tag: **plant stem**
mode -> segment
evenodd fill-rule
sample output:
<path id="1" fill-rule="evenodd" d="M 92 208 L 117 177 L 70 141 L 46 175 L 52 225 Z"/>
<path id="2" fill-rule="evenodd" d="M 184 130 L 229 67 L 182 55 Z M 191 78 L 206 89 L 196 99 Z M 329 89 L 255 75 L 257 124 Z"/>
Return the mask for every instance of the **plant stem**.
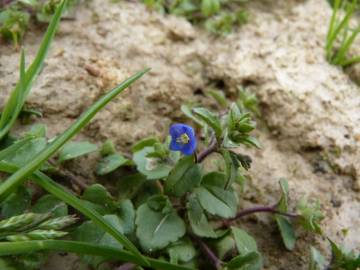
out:
<path id="1" fill-rule="evenodd" d="M 197 163 L 201 163 L 206 157 L 212 153 L 216 152 L 218 147 L 217 142 L 217 141 L 214 136 L 211 140 L 210 145 L 205 149 L 201 152 L 199 154 L 197 157 Z"/>
<path id="2" fill-rule="evenodd" d="M 258 206 L 254 207 L 242 210 L 235 215 L 237 216 L 234 217 L 223 221 L 220 227 L 221 228 L 226 228 L 230 226 L 232 222 L 233 222 L 245 216 L 250 215 L 256 213 L 264 212 L 269 213 L 281 215 L 293 218 L 299 217 L 299 215 L 294 213 L 285 213 L 278 210 L 273 206 Z"/>
<path id="3" fill-rule="evenodd" d="M 196 242 L 197 242 L 204 254 L 206 255 L 217 270 L 220 269 L 223 263 L 215 254 L 206 244 L 202 239 L 193 234 L 190 234 L 191 238 Z"/>

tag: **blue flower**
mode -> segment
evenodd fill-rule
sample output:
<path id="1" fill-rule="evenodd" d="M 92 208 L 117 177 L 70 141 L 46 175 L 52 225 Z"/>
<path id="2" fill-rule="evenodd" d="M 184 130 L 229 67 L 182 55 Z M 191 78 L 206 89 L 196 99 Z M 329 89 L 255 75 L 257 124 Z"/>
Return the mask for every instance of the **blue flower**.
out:
<path id="1" fill-rule="evenodd" d="M 171 136 L 171 142 L 169 148 L 173 151 L 178 151 L 182 152 L 184 155 L 192 155 L 194 152 L 196 148 L 197 142 L 195 135 L 195 133 L 192 127 L 184 124 L 174 124 L 170 127 L 169 132 Z"/>

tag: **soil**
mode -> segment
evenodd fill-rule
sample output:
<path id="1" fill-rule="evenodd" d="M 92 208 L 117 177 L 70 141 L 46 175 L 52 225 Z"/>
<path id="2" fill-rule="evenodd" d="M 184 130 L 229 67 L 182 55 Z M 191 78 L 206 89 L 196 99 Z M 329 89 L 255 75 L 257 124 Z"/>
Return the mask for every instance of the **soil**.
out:
<path id="1" fill-rule="evenodd" d="M 238 149 L 251 155 L 254 161 L 250 172 L 252 189 L 245 193 L 243 206 L 274 203 L 279 194 L 278 182 L 280 178 L 288 178 L 292 202 L 304 196 L 319 200 L 326 217 L 323 222 L 324 235 L 360 252 L 360 89 L 352 79 L 356 77 L 358 66 L 346 71 L 328 64 L 324 56 L 324 43 L 331 10 L 326 0 L 290 1 L 250 1 L 248 8 L 251 15 L 250 22 L 226 37 L 215 37 L 175 16 L 166 16 L 147 10 L 142 4 L 131 2 L 113 3 L 109 1 L 93 0 L 78 9 L 74 20 L 63 21 L 41 75 L 35 84 L 27 103 L 28 107 L 42 110 L 44 117 L 36 121 L 48 124 L 48 136 L 52 137 L 62 131 L 93 102 L 106 91 L 133 73 L 146 67 L 153 68 L 148 74 L 104 109 L 79 136 L 99 143 L 111 138 L 121 150 L 127 151 L 134 141 L 149 135 L 165 136 L 170 122 L 185 121 L 179 106 L 185 102 L 213 104 L 204 94 L 209 86 L 214 84 L 221 88 L 230 99 L 235 97 L 238 86 L 246 87 L 257 95 L 262 113 L 256 133 L 262 144 L 262 150 Z M 285 251 L 273 220 L 262 214 L 242 221 L 239 225 L 244 227 L 259 240 L 259 248 L 265 256 L 265 269 L 307 269 L 310 245 L 314 245 L 329 256 L 328 245 L 324 238 L 310 236 L 304 232 L 298 231 L 299 240 L 293 253 Z M 19 54 L 11 45 L 0 44 L 0 97 L 2 104 L 18 78 Z M 34 55 L 44 30 L 34 26 L 25 39 L 28 61 Z M 50 261 L 46 269 L 58 269 L 71 270 L 79 269 L 77 258 L 63 260 L 58 255 L 53 260 L 67 263 L 60 264 Z M 89 157 L 89 162 L 77 162 L 74 167 L 91 181 L 93 163 Z"/>

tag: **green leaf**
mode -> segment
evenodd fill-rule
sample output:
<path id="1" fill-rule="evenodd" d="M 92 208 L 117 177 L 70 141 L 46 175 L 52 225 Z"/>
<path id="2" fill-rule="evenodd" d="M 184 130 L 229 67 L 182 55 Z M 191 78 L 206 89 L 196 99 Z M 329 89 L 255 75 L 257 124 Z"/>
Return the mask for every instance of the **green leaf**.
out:
<path id="1" fill-rule="evenodd" d="M 154 144 L 159 142 L 160 141 L 156 138 L 152 137 L 148 138 L 146 138 L 139 141 L 135 144 L 132 147 L 132 152 L 134 153 L 139 151 L 146 147 L 150 146 L 154 146 Z"/>
<path id="2" fill-rule="evenodd" d="M 288 193 L 289 191 L 287 179 L 283 178 L 279 180 L 279 182 L 281 189 L 281 194 L 282 194 L 280 199 L 277 205 L 277 208 L 279 211 L 286 212 L 288 211 Z"/>
<path id="3" fill-rule="evenodd" d="M 202 127 L 205 127 L 206 125 L 206 123 L 200 119 L 199 119 L 193 115 L 191 107 L 188 105 L 183 104 L 182 106 L 181 104 L 181 110 L 186 116 L 197 124 Z"/>
<path id="4" fill-rule="evenodd" d="M 122 249 L 122 245 L 115 239 L 109 234 L 102 230 L 95 224 L 91 221 L 86 221 L 81 225 L 75 229 L 75 230 L 72 234 L 73 239 L 80 241 L 96 244 L 102 246 L 106 246 L 115 248 Z M 119 219 L 116 215 L 107 215 L 103 218 L 110 223 L 119 231 L 123 232 L 123 227 L 122 229 L 121 223 Z M 91 256 L 85 256 L 83 259 L 88 263 L 94 266 L 98 265 L 104 258 L 95 257 Z"/>
<path id="5" fill-rule="evenodd" d="M 246 254 L 251 252 L 258 251 L 257 245 L 256 242 L 253 237 L 252 237 L 245 231 L 239 228 L 233 227 L 232 226 L 232 231 L 235 241 L 237 248 L 240 254 Z"/>
<path id="6" fill-rule="evenodd" d="M 278 227 L 280 231 L 283 242 L 285 246 L 288 250 L 293 250 L 295 246 L 296 241 L 296 237 L 294 229 L 291 222 L 290 223 L 289 219 L 283 216 L 279 215 L 275 215 L 275 219 L 278 225 Z"/>
<path id="7" fill-rule="evenodd" d="M 194 156 L 186 156 L 179 160 L 178 162 L 169 174 L 165 183 L 165 191 L 170 194 L 174 196 L 179 197 L 183 196 L 184 194 L 193 190 L 193 188 L 199 185 L 201 181 L 201 170 L 199 165 L 194 163 Z"/>
<path id="8" fill-rule="evenodd" d="M 122 177 L 118 182 L 117 189 L 119 192 L 119 199 L 128 199 L 128 198 L 132 199 L 138 192 L 142 187 L 146 181 L 146 176 L 142 175 L 144 174 L 137 173 L 135 174 L 134 174 Z"/>
<path id="9" fill-rule="evenodd" d="M 38 0 L 17 0 L 23 4 L 28 5 L 31 7 L 36 7 L 37 3 L 38 5 Z"/>
<path id="10" fill-rule="evenodd" d="M 134 232 L 135 228 L 135 218 L 136 214 L 135 211 L 134 206 L 131 200 L 123 200 L 118 206 L 118 216 L 120 220 L 121 225 L 125 234 L 131 234 Z"/>
<path id="11" fill-rule="evenodd" d="M 202 207 L 208 212 L 213 215 L 216 215 L 225 218 L 230 218 L 235 216 L 237 210 L 237 206 L 238 200 L 234 191 L 231 187 L 225 190 L 226 178 L 224 174 L 219 172 L 211 172 L 203 177 L 202 181 L 201 186 L 195 189 L 195 193 Z"/>
<path id="12" fill-rule="evenodd" d="M 37 213 L 47 213 L 51 212 L 54 217 L 66 216 L 68 213 L 68 208 L 66 204 L 58 199 L 52 195 L 45 195 L 40 198 L 32 208 L 32 212 Z"/>
<path id="13" fill-rule="evenodd" d="M 326 265 L 326 261 L 322 254 L 315 248 L 311 246 L 310 249 L 310 257 L 309 270 L 320 270 L 324 269 L 325 265 Z"/>
<path id="14" fill-rule="evenodd" d="M 61 162 L 79 157 L 93 152 L 97 150 L 97 145 L 87 142 L 83 141 L 85 142 L 70 142 L 65 145 L 61 150 L 59 154 L 59 162 Z"/>
<path id="15" fill-rule="evenodd" d="M 261 145 L 259 141 L 254 137 L 250 136 L 246 136 L 243 140 L 243 142 L 244 144 L 249 146 L 253 146 L 259 149 L 261 148 Z"/>
<path id="16" fill-rule="evenodd" d="M 18 150 L 28 143 L 29 141 L 33 139 L 33 137 L 31 136 L 26 136 L 24 138 L 11 143 L 11 145 L 5 148 L 0 151 L 0 160 L 3 160 L 9 157 L 10 156 L 14 156 L 17 150 Z"/>
<path id="17" fill-rule="evenodd" d="M 37 138 L 45 138 L 47 133 L 47 126 L 44 124 L 35 124 L 31 126 L 29 131 L 25 134 L 28 136 L 33 136 Z"/>
<path id="18" fill-rule="evenodd" d="M 116 153 L 115 145 L 114 144 L 111 140 L 107 140 L 101 147 L 101 150 L 100 151 L 102 156 L 109 156 Z"/>
<path id="19" fill-rule="evenodd" d="M 94 184 L 92 185 L 87 187 L 84 192 L 82 199 L 89 201 L 96 204 L 102 205 L 106 207 L 110 204 L 112 204 L 112 198 L 110 194 L 108 192 L 105 187 L 100 184 Z"/>
<path id="20" fill-rule="evenodd" d="M 258 270 L 262 269 L 262 258 L 260 254 L 258 252 L 254 251 L 255 252 L 251 252 L 244 254 L 246 255 L 241 255 L 234 257 L 231 261 L 226 264 L 227 269 L 231 270 L 232 269 L 237 270 L 241 269 L 242 270 Z"/>
<path id="21" fill-rule="evenodd" d="M 215 114 L 204 108 L 195 108 L 191 110 L 199 117 L 209 126 L 213 129 L 217 138 L 220 138 L 222 134 L 222 130 L 220 120 Z"/>
<path id="22" fill-rule="evenodd" d="M 242 87 L 238 87 L 239 92 L 238 90 L 239 97 L 236 103 L 242 110 L 243 111 L 249 111 L 253 113 L 257 116 L 259 117 L 260 116 L 260 112 L 258 106 L 258 101 L 256 95 L 254 94 L 250 91 Z"/>
<path id="23" fill-rule="evenodd" d="M 173 166 L 170 162 L 158 158 L 152 157 L 148 157 L 149 153 L 153 153 L 155 149 L 153 146 L 147 146 L 139 151 L 135 152 L 133 156 L 133 160 L 137 167 L 138 171 L 145 175 L 149 180 L 161 179 L 167 177 Z M 175 156 L 173 156 L 173 162 L 177 161 L 176 160 Z"/>
<path id="24" fill-rule="evenodd" d="M 324 218 L 323 212 L 322 214 L 320 204 L 318 201 L 312 202 L 314 203 L 309 203 L 305 197 L 300 200 L 298 204 L 297 209 L 301 216 L 300 219 L 300 223 L 303 227 L 305 229 L 316 233 L 321 234 L 322 232 L 320 225 L 320 221 Z"/>
<path id="25" fill-rule="evenodd" d="M 204 16 L 207 17 L 211 16 L 220 10 L 220 4 L 219 0 L 202 0 L 201 3 L 201 11 Z"/>
<path id="26" fill-rule="evenodd" d="M 36 138 L 28 142 L 18 149 L 11 155 L 8 156 L 5 160 L 9 162 L 14 163 L 20 166 L 23 166 L 27 164 L 35 158 L 40 152 L 44 150 L 47 144 L 47 142 L 45 138 Z"/>
<path id="27" fill-rule="evenodd" d="M 213 97 L 221 107 L 226 108 L 228 106 L 228 102 L 223 91 L 215 89 L 210 89 L 206 91 L 206 95 Z"/>
<path id="28" fill-rule="evenodd" d="M 107 156 L 100 160 L 100 161 L 97 167 L 96 172 L 99 175 L 104 175 L 109 173 L 124 165 L 128 165 L 129 164 L 129 160 L 124 157 L 120 154 L 118 153 L 117 153 Z"/>
<path id="29" fill-rule="evenodd" d="M 192 231 L 198 236 L 202 237 L 213 238 L 218 238 L 219 234 L 216 232 L 208 221 L 203 209 L 200 204 L 197 198 L 193 195 L 189 197 L 187 204 L 187 209 L 188 217 Z"/>
<path id="30" fill-rule="evenodd" d="M 345 250 L 345 248 L 339 246 L 334 242 L 332 240 L 328 239 L 330 243 L 332 252 L 332 259 L 330 267 L 330 269 L 335 269 L 354 270 L 358 270 L 360 266 L 360 254 L 356 255 L 353 251 L 349 251 Z"/>
<path id="31" fill-rule="evenodd" d="M 231 186 L 233 182 L 235 182 L 238 178 L 238 171 L 240 164 L 237 158 L 236 154 L 231 154 L 233 153 L 225 149 L 221 151 L 221 152 L 223 156 L 225 163 L 226 180 L 225 189 L 226 189 Z"/>
<path id="32" fill-rule="evenodd" d="M 10 217 L 19 215 L 25 212 L 30 206 L 32 197 L 31 192 L 32 191 L 24 187 L 20 187 L 15 191 L 17 192 L 12 193 L 1 205 L 1 216 L 4 218 L 8 218 Z"/>
<path id="33" fill-rule="evenodd" d="M 0 269 L 5 270 L 18 270 L 20 269 L 16 269 L 15 266 L 11 265 L 11 261 L 10 263 L 7 259 L 6 261 L 6 258 L 0 258 Z"/>
<path id="34" fill-rule="evenodd" d="M 136 234 L 142 247 L 145 252 L 152 252 L 166 247 L 171 243 L 175 242 L 185 234 L 185 224 L 175 211 L 171 206 L 166 196 L 155 195 L 137 209 L 136 216 L 136 223 L 137 227 Z"/>
<path id="35" fill-rule="evenodd" d="M 283 242 L 285 246 L 288 250 L 293 250 L 295 246 L 296 241 L 296 237 L 294 229 L 292 224 L 289 218 L 276 214 L 275 217 Z M 277 205 L 277 210 L 278 210 L 285 213 L 288 212 L 288 195 L 289 189 L 287 180 L 285 178 L 281 178 L 279 182 L 281 189 L 281 197 Z"/>
<path id="36" fill-rule="evenodd" d="M 247 265 L 244 269 L 251 270 L 259 270 L 263 268 L 262 258 L 258 250 L 256 242 L 253 237 L 252 237 L 245 231 L 235 227 L 231 227 L 235 242 L 238 250 L 240 254 L 240 256 L 233 259 L 229 264 L 232 268 L 230 269 L 235 269 L 237 265 Z"/>
<path id="37" fill-rule="evenodd" d="M 170 263 L 175 264 L 186 263 L 190 261 L 195 257 L 197 253 L 195 248 L 191 241 L 187 239 L 185 239 L 174 243 L 170 246 L 167 249 L 170 259 Z"/>
<path id="38" fill-rule="evenodd" d="M 230 235 L 226 235 L 226 236 L 222 238 L 218 241 L 216 243 L 216 250 L 218 255 L 220 259 L 224 260 L 227 256 L 231 254 L 236 245 L 235 246 L 235 241 L 233 237 Z"/>

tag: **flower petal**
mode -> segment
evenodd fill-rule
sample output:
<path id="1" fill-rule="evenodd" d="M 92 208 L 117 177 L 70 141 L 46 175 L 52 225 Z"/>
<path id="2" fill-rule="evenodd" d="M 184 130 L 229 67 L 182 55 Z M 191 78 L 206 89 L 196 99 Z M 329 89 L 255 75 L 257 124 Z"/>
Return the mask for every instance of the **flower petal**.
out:
<path id="1" fill-rule="evenodd" d="M 181 151 L 181 150 L 183 147 L 183 145 L 176 142 L 176 138 L 172 137 L 169 147 L 170 150 L 175 151 Z"/>
<path id="2" fill-rule="evenodd" d="M 195 138 L 195 140 L 191 140 L 188 144 L 184 145 L 182 149 L 180 151 L 185 155 L 191 155 L 195 152 L 197 143 Z"/>
<path id="3" fill-rule="evenodd" d="M 186 133 L 187 129 L 188 126 L 184 124 L 177 123 L 172 125 L 171 124 L 169 131 L 170 134 L 172 138 L 176 138 L 185 133 Z"/>
<path id="4" fill-rule="evenodd" d="M 192 127 L 188 126 L 186 126 L 186 130 L 185 132 L 188 136 L 190 140 L 190 141 L 194 141 L 195 140 L 196 142 L 196 138 L 195 133 Z"/>

